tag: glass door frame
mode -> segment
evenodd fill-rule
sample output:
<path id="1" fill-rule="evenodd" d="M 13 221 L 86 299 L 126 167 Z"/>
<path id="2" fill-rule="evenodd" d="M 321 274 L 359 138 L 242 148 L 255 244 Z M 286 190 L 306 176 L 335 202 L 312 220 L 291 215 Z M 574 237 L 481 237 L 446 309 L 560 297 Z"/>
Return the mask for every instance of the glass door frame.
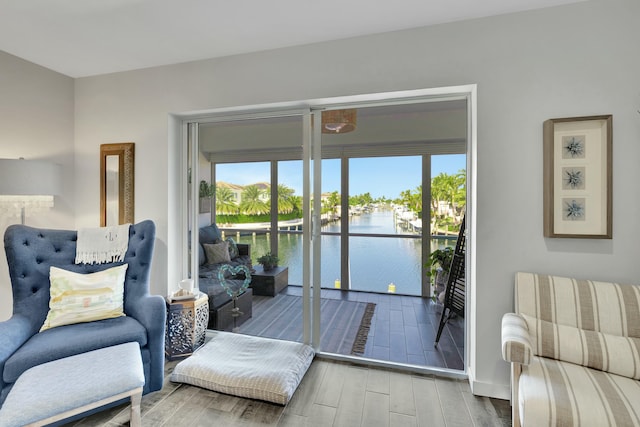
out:
<path id="1" fill-rule="evenodd" d="M 469 369 L 473 371 L 476 356 L 475 352 L 476 334 L 472 320 L 476 315 L 475 307 L 476 293 L 475 279 L 476 275 L 475 236 L 477 193 L 476 187 L 477 175 L 477 84 L 459 86 L 317 99 L 300 102 L 289 102 L 216 109 L 203 112 L 172 115 L 170 126 L 176 146 L 172 151 L 181 163 L 181 167 L 170 167 L 169 179 L 176 178 L 179 188 L 170 194 L 170 199 L 178 200 L 182 204 L 187 202 L 187 186 L 188 174 L 186 158 L 187 129 L 190 123 L 200 123 L 229 120 L 239 118 L 275 117 L 293 113 L 303 115 L 303 182 L 304 218 L 308 219 L 303 227 L 303 298 L 304 342 L 312 344 L 318 350 L 320 331 L 320 268 L 312 269 L 311 259 L 319 266 L 320 254 L 320 196 L 314 198 L 313 217 L 310 207 L 311 186 L 314 193 L 320 194 L 321 178 L 321 146 L 315 141 L 321 141 L 320 114 L 313 113 L 327 109 L 352 108 L 368 106 L 381 106 L 414 102 L 422 102 L 457 99 L 467 99 L 467 230 L 467 285 L 465 325 L 465 366 L 462 374 L 436 368 L 422 367 L 368 359 L 364 360 L 369 366 L 402 367 L 409 371 L 424 373 L 435 373 L 458 378 L 465 378 Z M 187 276 L 183 268 L 189 264 L 189 252 L 184 231 L 176 248 L 169 251 L 169 257 L 182 261 L 183 269 L 169 268 L 169 280 Z M 169 234 L 174 236 L 181 230 L 187 230 L 189 221 L 187 209 L 177 206 L 169 209 L 169 218 L 178 218 L 180 227 Z M 338 355 L 325 355 L 333 359 L 363 362 L 362 358 Z M 172 129 L 171 124 L 180 127 L 180 131 Z M 195 271 L 192 264 L 196 261 L 191 259 L 191 271 Z M 197 224 L 197 220 L 191 218 L 192 224 Z M 196 243 L 191 240 L 192 251 Z M 313 133 L 311 126 L 312 118 L 314 122 Z M 319 284 L 312 288 L 311 282 Z M 193 217 L 196 210 L 192 209 Z"/>
<path id="2" fill-rule="evenodd" d="M 300 116 L 302 120 L 303 203 L 303 299 L 303 342 L 318 348 L 319 342 L 319 293 L 317 299 L 317 321 L 313 321 L 310 298 L 313 273 L 311 266 L 312 247 L 311 243 L 313 230 L 310 224 L 314 223 L 310 206 L 311 196 L 311 154 L 312 150 L 311 119 L 310 108 L 291 108 L 260 110 L 253 111 L 249 109 L 245 111 L 231 112 L 227 110 L 213 111 L 205 116 L 183 120 L 184 143 L 182 149 L 182 171 L 181 187 L 185 190 L 182 199 L 182 227 L 183 233 L 182 244 L 185 249 L 182 256 L 183 276 L 193 278 L 198 283 L 197 271 L 199 266 L 197 257 L 188 254 L 198 254 L 198 235 L 195 231 L 198 227 L 198 211 L 196 204 L 198 193 L 198 185 L 197 180 L 193 178 L 199 176 L 199 164 L 198 160 L 199 150 L 199 125 L 206 123 L 221 123 L 233 121 L 275 118 L 286 116 Z M 272 178 L 278 174 L 274 172 L 272 163 L 271 170 Z M 312 326 L 318 333 L 312 333 Z M 276 187 L 272 185 L 272 195 Z M 188 238 L 189 231 L 193 237 Z M 189 202 L 193 205 L 189 209 Z"/>

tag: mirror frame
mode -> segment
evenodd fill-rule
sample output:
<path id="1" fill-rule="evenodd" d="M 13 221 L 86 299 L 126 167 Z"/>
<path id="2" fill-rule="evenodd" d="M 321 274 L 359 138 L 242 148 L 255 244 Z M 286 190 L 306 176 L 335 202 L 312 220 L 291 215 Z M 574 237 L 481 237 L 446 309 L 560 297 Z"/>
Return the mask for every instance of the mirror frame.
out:
<path id="1" fill-rule="evenodd" d="M 118 181 L 119 185 L 118 194 L 118 212 L 119 224 L 134 223 L 134 195 L 135 197 L 134 184 L 135 150 L 135 143 L 130 142 L 126 143 L 100 144 L 100 224 L 102 227 L 106 226 L 107 213 L 106 192 L 106 165 L 108 156 L 118 156 L 119 162 L 119 172 Z"/>

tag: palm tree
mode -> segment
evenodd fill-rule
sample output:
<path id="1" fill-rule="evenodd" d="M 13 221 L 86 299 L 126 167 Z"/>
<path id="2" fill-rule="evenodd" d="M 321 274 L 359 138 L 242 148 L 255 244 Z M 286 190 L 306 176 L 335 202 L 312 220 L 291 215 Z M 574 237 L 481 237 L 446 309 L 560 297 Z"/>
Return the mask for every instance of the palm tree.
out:
<path id="1" fill-rule="evenodd" d="M 333 214 L 335 214 L 337 210 L 337 206 L 339 206 L 341 202 L 341 200 L 340 196 L 337 191 L 333 191 L 325 200 L 325 208 Z"/>
<path id="2" fill-rule="evenodd" d="M 267 203 L 261 199 L 262 192 L 256 185 L 250 185 L 245 187 L 242 193 L 240 208 L 243 213 L 251 215 L 259 215 L 268 213 L 269 211 L 268 203 Z"/>
<path id="3" fill-rule="evenodd" d="M 432 223 L 432 230 L 438 232 L 440 221 L 443 215 L 439 213 L 439 207 L 441 206 L 441 202 L 446 202 L 450 200 L 449 198 L 451 194 L 452 180 L 452 176 L 445 173 L 441 173 L 431 180 L 431 207 L 432 211 L 431 215 Z"/>
<path id="4" fill-rule="evenodd" d="M 277 188 L 278 200 L 278 213 L 288 213 L 292 212 L 294 208 L 294 204 L 292 199 L 294 195 L 295 190 L 283 184 L 278 184 Z"/>
<path id="5" fill-rule="evenodd" d="M 464 170 L 460 170 L 457 174 L 453 175 L 442 173 L 432 179 L 431 188 L 432 228 L 437 231 L 439 225 L 444 225 L 448 217 L 447 213 L 443 214 L 438 213 L 438 209 L 442 203 L 446 203 L 451 207 L 454 216 L 459 215 L 460 210 L 464 207 L 466 198 L 466 174 Z M 449 218 L 449 223 L 453 222 L 454 218 Z M 440 224 L 441 220 L 444 223 Z"/>
<path id="6" fill-rule="evenodd" d="M 454 177 L 454 184 L 456 189 L 452 197 L 452 205 L 455 213 L 459 216 L 461 212 L 464 208 L 466 204 L 466 171 L 462 168 Z"/>
<path id="7" fill-rule="evenodd" d="M 416 213 L 420 213 L 422 210 L 422 185 L 419 185 L 414 191 L 410 190 L 405 190 L 400 193 L 401 202 L 408 208 Z"/>
<path id="8" fill-rule="evenodd" d="M 416 187 L 415 193 L 411 193 L 410 196 L 410 202 L 409 207 L 413 209 L 414 211 L 418 213 L 422 212 L 422 185 L 418 185 L 420 186 Z"/>
<path id="9" fill-rule="evenodd" d="M 409 206 L 411 201 L 411 190 L 403 190 L 405 191 L 401 191 L 400 195 L 401 203 L 405 204 L 405 205 Z"/>
<path id="10" fill-rule="evenodd" d="M 290 197 L 290 200 L 292 204 L 292 211 L 294 212 L 298 212 L 302 216 L 303 200 L 302 196 L 301 196 L 294 195 Z"/>
<path id="11" fill-rule="evenodd" d="M 216 213 L 224 215 L 225 214 L 234 214 L 238 213 L 238 206 L 235 200 L 234 194 L 229 188 L 225 187 L 216 187 Z"/>

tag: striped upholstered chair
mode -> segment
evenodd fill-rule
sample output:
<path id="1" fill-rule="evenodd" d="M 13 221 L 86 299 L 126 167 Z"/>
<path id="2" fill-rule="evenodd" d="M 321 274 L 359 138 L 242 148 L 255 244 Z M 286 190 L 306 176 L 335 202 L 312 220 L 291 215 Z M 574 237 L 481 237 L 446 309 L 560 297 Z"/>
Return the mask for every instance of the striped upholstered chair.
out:
<path id="1" fill-rule="evenodd" d="M 515 313 L 505 313 L 502 323 L 502 357 L 512 364 L 513 426 L 640 426 L 640 322 L 640 287 L 517 272 L 515 288 Z"/>

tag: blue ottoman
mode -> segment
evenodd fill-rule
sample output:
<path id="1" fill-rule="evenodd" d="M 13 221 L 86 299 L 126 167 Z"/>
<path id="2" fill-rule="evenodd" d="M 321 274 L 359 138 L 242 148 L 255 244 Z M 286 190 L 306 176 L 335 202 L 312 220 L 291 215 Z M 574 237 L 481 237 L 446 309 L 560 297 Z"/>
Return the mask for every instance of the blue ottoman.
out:
<path id="1" fill-rule="evenodd" d="M 38 426 L 46 425 L 125 398 L 131 398 L 131 426 L 140 426 L 140 402 L 145 381 L 139 345 L 134 342 L 128 343 L 96 350 L 42 364 L 27 370 L 17 380 L 0 410 L 0 425 L 4 427 L 29 425 Z"/>

